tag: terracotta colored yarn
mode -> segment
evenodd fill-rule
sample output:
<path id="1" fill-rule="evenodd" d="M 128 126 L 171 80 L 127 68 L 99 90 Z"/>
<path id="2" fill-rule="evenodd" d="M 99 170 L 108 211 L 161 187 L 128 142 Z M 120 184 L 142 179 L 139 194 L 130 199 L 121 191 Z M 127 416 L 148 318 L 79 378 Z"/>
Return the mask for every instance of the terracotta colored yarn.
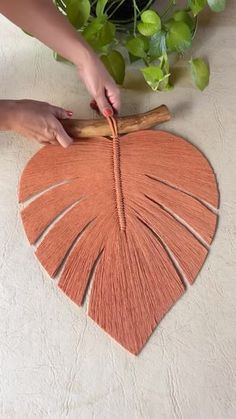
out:
<path id="1" fill-rule="evenodd" d="M 206 257 L 216 229 L 218 200 L 218 191 L 215 176 L 209 163 L 199 150 L 187 141 L 168 132 L 154 131 L 141 131 L 118 138 L 115 120 L 111 118 L 110 123 L 113 135 L 111 139 L 103 137 L 84 139 L 65 150 L 60 146 L 45 146 L 28 163 L 21 177 L 19 199 L 22 202 L 34 197 L 21 213 L 24 226 L 29 241 L 37 245 L 36 256 L 52 278 L 63 265 L 58 285 L 77 305 L 82 304 L 89 283 L 92 279 L 88 315 L 130 352 L 138 354 L 158 323 L 186 289 L 186 282 L 193 283 Z M 41 242 L 36 241 L 46 232 Z"/>

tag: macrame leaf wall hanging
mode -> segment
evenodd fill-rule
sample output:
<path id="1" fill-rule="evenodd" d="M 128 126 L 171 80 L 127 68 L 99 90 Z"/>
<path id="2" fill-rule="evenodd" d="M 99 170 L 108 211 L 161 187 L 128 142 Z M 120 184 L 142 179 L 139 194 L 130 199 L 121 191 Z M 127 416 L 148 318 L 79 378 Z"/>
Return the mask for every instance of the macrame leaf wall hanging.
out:
<path id="1" fill-rule="evenodd" d="M 111 118 L 109 124 L 105 121 L 95 122 L 95 129 L 99 136 L 88 138 L 94 131 L 94 125 L 85 121 L 67 121 L 65 125 L 68 132 L 78 138 L 74 145 L 65 150 L 60 146 L 46 146 L 34 155 L 25 168 L 20 181 L 19 201 L 25 203 L 21 215 L 29 242 L 36 245 L 36 257 L 52 278 L 60 271 L 59 286 L 78 306 L 82 304 L 90 281 L 92 280 L 88 314 L 94 321 L 130 352 L 138 354 L 161 319 L 186 290 L 186 283 L 192 284 L 205 260 L 216 229 L 218 200 L 218 190 L 215 176 L 209 162 L 198 149 L 187 141 L 168 132 L 145 130 L 129 133 L 118 138 L 116 121 Z M 163 120 L 169 119 L 168 110 L 163 106 L 145 114 L 117 119 L 119 133 L 150 127 Z M 108 134 L 112 132 L 112 139 L 99 134 Z"/>

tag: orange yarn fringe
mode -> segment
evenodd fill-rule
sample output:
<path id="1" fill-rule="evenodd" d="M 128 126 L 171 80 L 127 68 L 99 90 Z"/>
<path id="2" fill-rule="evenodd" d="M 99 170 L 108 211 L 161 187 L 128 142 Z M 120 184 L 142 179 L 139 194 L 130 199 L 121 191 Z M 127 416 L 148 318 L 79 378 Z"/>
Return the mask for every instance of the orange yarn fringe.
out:
<path id="1" fill-rule="evenodd" d="M 187 283 L 193 283 L 205 260 L 216 229 L 217 217 L 216 210 L 219 198 L 215 176 L 209 163 L 199 150 L 185 140 L 167 132 L 155 131 L 139 131 L 119 138 L 115 118 L 109 118 L 112 135 L 112 139 L 101 137 L 83 139 L 65 150 L 59 146 L 45 146 L 28 163 L 21 177 L 19 196 L 20 202 L 31 200 L 21 213 L 24 226 L 29 241 L 37 246 L 36 255 L 43 266 L 52 277 L 62 270 L 58 285 L 76 304 L 81 305 L 90 281 L 92 281 L 88 315 L 131 353 L 138 354 L 156 326 L 171 307 L 185 291 Z"/>

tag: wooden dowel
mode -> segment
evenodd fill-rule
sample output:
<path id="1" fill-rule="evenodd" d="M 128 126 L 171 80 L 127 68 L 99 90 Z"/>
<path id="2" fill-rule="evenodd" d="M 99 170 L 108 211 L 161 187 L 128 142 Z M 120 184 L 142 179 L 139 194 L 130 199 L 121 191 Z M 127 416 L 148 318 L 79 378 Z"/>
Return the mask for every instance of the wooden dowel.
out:
<path id="1" fill-rule="evenodd" d="M 169 110 L 166 105 L 162 105 L 147 112 L 140 114 L 131 115 L 117 118 L 118 128 L 118 132 L 121 134 L 137 131 L 137 130 L 148 129 L 157 125 L 163 122 L 170 120 L 171 116 Z M 76 140 L 82 137 L 106 136 L 110 136 L 111 134 L 110 128 L 105 118 L 98 120 L 93 120 L 89 119 L 85 120 L 75 119 L 69 119 L 61 121 L 65 129 L 70 136 Z"/>

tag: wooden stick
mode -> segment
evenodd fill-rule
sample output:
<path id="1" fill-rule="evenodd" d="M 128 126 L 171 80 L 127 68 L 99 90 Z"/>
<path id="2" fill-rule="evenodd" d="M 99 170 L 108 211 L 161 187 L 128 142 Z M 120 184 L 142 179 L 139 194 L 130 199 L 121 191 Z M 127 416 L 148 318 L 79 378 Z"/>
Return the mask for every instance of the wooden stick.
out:
<path id="1" fill-rule="evenodd" d="M 171 116 L 169 110 L 166 105 L 162 105 L 147 112 L 140 114 L 131 115 L 117 118 L 118 128 L 119 134 L 123 134 L 140 130 L 144 129 L 148 129 L 163 122 L 170 120 Z M 111 131 L 108 123 L 105 119 L 96 120 L 86 119 L 88 120 L 71 119 L 63 120 L 61 121 L 64 127 L 69 135 L 76 140 L 82 137 L 107 136 L 111 135 Z"/>

